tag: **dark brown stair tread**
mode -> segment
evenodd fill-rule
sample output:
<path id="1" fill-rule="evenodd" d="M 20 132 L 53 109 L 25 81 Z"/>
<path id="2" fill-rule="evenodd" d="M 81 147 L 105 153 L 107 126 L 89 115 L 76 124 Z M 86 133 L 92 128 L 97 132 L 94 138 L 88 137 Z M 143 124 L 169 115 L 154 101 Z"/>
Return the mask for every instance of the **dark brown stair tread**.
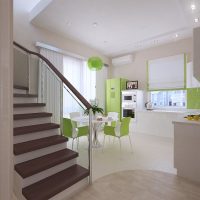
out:
<path id="1" fill-rule="evenodd" d="M 13 94 L 13 97 L 22 97 L 27 98 L 38 97 L 38 95 L 34 94 L 19 94 L 15 93 L 17 94 Z"/>
<path id="2" fill-rule="evenodd" d="M 14 88 L 15 89 L 28 90 L 29 88 L 25 86 L 15 85 L 13 86 Z"/>
<path id="3" fill-rule="evenodd" d="M 69 140 L 65 137 L 60 135 L 54 135 L 56 136 L 52 136 L 30 141 L 16 144 L 14 144 L 14 154 L 17 155 L 23 154 L 26 153 L 37 150 L 48 147 L 54 145 L 63 143 L 68 141 Z"/>
<path id="4" fill-rule="evenodd" d="M 13 108 L 24 107 L 41 107 L 47 105 L 44 103 L 17 103 L 13 105 L 15 107 Z"/>
<path id="5" fill-rule="evenodd" d="M 59 128 L 60 126 L 59 124 L 51 123 L 44 123 L 42 124 L 32 125 L 28 126 L 18 127 L 14 128 L 13 131 L 14 136 L 26 134 L 36 132 L 48 130 L 53 129 Z"/>
<path id="6" fill-rule="evenodd" d="M 67 161 L 77 157 L 78 155 L 78 153 L 73 151 L 69 149 L 64 149 L 41 157 L 15 165 L 15 170 L 24 178 L 28 177 L 45 170 L 50 168 Z"/>
<path id="7" fill-rule="evenodd" d="M 42 180 L 27 187 L 23 188 L 22 192 L 24 196 L 25 196 L 27 200 L 47 200 L 66 189 L 83 179 L 89 176 L 89 170 L 86 169 L 78 165 L 73 165 L 73 166 L 69 168 L 55 174 Z"/>
<path id="8" fill-rule="evenodd" d="M 42 112 L 38 112 L 40 113 L 34 113 L 20 114 L 14 114 L 13 116 L 14 120 L 29 119 L 36 118 L 51 117 L 52 115 L 52 113 Z"/>

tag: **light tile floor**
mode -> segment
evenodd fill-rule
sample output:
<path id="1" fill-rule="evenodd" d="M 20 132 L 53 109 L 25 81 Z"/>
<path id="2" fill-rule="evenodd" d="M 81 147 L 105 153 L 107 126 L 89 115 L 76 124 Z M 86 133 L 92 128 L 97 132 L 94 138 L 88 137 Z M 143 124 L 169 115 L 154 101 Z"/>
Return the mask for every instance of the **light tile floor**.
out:
<path id="1" fill-rule="evenodd" d="M 106 175 L 120 171 L 129 170 L 137 170 L 135 169 L 144 170 L 154 170 L 166 172 L 176 174 L 176 171 L 173 166 L 173 139 L 138 133 L 132 133 L 131 136 L 133 147 L 133 153 L 131 150 L 128 137 L 122 138 L 122 149 L 120 153 L 120 149 L 119 142 L 116 138 L 113 144 L 113 138 L 106 137 L 106 143 L 104 148 L 93 149 L 93 180 L 95 180 Z M 80 138 L 79 145 L 79 155 L 78 163 L 86 167 L 88 166 L 87 142 L 87 138 Z M 99 139 L 102 144 L 103 142 L 103 133 L 99 133 Z"/>

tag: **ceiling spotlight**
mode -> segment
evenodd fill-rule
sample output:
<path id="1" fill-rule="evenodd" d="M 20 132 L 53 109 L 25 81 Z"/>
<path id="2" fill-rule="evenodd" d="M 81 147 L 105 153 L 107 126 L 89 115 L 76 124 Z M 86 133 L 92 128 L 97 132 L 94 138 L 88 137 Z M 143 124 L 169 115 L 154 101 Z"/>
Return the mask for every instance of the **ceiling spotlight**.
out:
<path id="1" fill-rule="evenodd" d="M 195 18 L 194 21 L 196 23 L 200 22 L 199 21 L 199 18 Z"/>
<path id="2" fill-rule="evenodd" d="M 69 21 L 67 21 L 66 24 L 67 26 L 71 26 L 71 22 Z"/>
<path id="3" fill-rule="evenodd" d="M 93 26 L 95 29 L 98 25 L 98 23 L 96 22 L 95 23 L 94 21 Z"/>
<path id="4" fill-rule="evenodd" d="M 190 6 L 192 10 L 195 10 L 196 9 L 196 5 L 193 3 L 194 4 L 190 4 L 192 5 Z"/>
<path id="5" fill-rule="evenodd" d="M 177 34 L 175 34 L 175 37 L 178 38 L 180 36 Z"/>

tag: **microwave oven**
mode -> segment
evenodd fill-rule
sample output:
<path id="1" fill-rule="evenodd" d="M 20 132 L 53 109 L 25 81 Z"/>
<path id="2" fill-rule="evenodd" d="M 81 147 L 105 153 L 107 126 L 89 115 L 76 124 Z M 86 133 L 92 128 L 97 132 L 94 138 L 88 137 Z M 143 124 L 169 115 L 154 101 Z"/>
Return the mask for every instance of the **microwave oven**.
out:
<path id="1" fill-rule="evenodd" d="M 122 102 L 131 102 L 136 103 L 137 97 L 137 95 L 136 91 L 122 91 Z"/>

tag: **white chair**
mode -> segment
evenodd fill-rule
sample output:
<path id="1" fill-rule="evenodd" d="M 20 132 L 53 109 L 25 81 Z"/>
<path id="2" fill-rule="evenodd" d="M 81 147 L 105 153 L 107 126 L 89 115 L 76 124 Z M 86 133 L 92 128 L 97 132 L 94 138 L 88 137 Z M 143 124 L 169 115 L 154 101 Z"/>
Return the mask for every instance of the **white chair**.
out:
<path id="1" fill-rule="evenodd" d="M 114 121 L 117 123 L 118 119 L 119 121 L 118 115 L 120 115 L 116 112 L 108 112 L 108 116 L 107 114 L 108 118 L 111 117 L 113 120 Z M 111 125 L 111 122 L 108 122 L 108 125 Z"/>

